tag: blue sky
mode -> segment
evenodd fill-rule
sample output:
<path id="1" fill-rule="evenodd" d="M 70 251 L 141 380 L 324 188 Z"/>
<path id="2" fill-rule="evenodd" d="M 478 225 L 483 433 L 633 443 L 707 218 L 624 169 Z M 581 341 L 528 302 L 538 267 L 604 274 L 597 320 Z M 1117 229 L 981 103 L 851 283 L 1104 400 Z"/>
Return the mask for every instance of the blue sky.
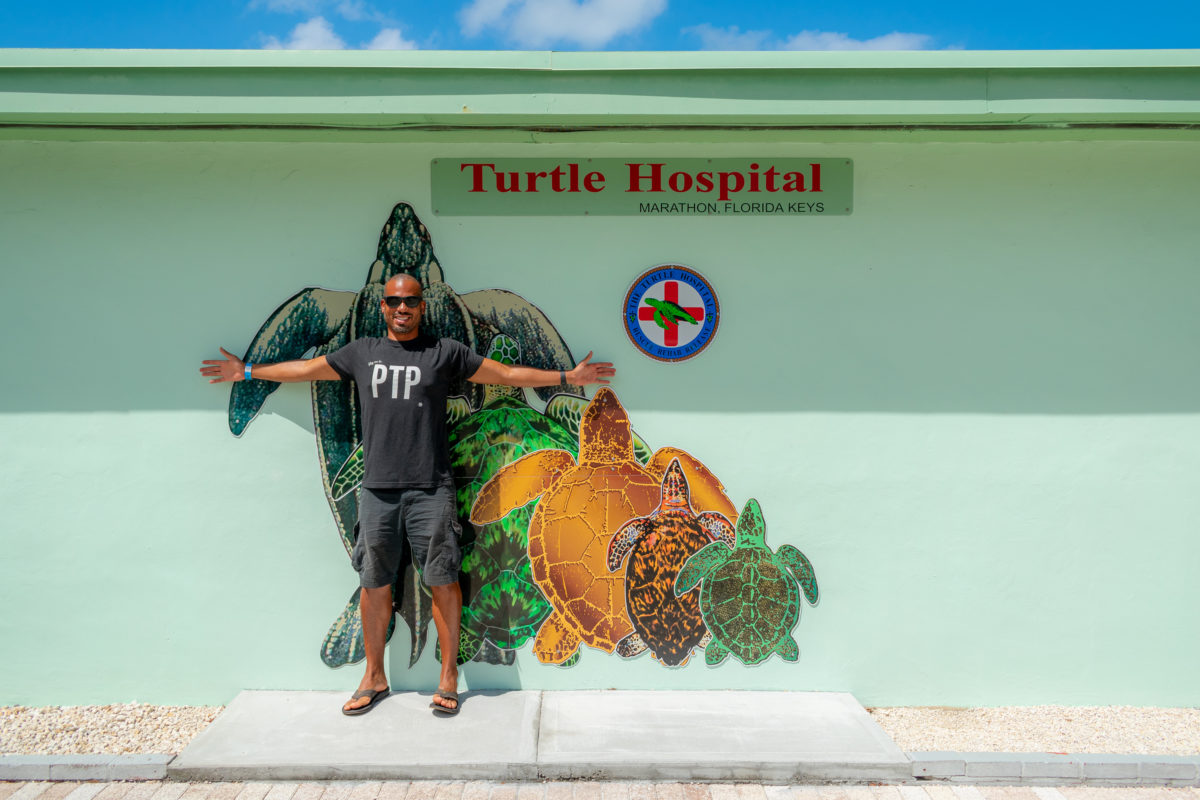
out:
<path id="1" fill-rule="evenodd" d="M 0 0 L 0 47 L 164 48 L 249 49 L 276 47 L 307 49 L 541 49 L 574 50 L 963 49 L 1200 48 L 1200 0 L 1145 0 L 1136 4 L 1050 0 L 1004 0 L 994 3 L 935 0 L 788 3 L 752 0 L 719 3 L 677 0 L 462 0 L 418 3 L 383 0 L 226 0 L 180 5 L 142 0 L 31 2 L 27 0 Z"/>

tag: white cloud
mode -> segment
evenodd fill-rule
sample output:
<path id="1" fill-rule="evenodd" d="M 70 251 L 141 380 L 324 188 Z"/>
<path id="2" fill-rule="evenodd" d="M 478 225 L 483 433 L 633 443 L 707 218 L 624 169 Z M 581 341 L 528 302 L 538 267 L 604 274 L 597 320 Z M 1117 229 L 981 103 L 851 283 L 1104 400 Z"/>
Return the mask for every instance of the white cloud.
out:
<path id="1" fill-rule="evenodd" d="M 282 42 L 275 37 L 267 37 L 264 43 L 264 49 L 325 50 L 340 50 L 346 48 L 346 44 L 336 33 L 330 24 L 322 17 L 318 16 L 296 26 L 292 31 L 287 41 Z"/>
<path id="2" fill-rule="evenodd" d="M 249 5 L 250 9 L 264 8 L 269 11 L 281 13 L 300 13 L 313 14 L 320 8 L 325 0 L 252 0 Z"/>
<path id="3" fill-rule="evenodd" d="M 925 34 L 895 32 L 865 40 L 854 39 L 843 33 L 814 31 L 803 31 L 785 39 L 781 49 L 790 50 L 918 50 L 929 49 L 933 38 Z"/>
<path id="4" fill-rule="evenodd" d="M 668 0 L 472 0 L 459 13 L 460 24 L 464 34 L 472 36 L 491 31 L 523 47 L 539 48 L 561 43 L 589 48 L 601 48 L 618 36 L 632 32 L 648 24 L 665 10 Z"/>
<path id="5" fill-rule="evenodd" d="M 703 50 L 761 50 L 770 37 L 770 31 L 740 31 L 736 25 L 726 29 L 722 29 L 706 23 L 682 29 L 682 33 L 697 35 L 701 40 Z"/>
<path id="6" fill-rule="evenodd" d="M 371 41 L 363 45 L 363 49 L 374 50 L 408 50 L 417 49 L 417 43 L 403 38 L 401 31 L 397 28 L 385 28 L 380 31 Z"/>
<path id="7" fill-rule="evenodd" d="M 737 26 L 723 29 L 705 23 L 682 29 L 682 33 L 695 35 L 700 38 L 702 48 L 708 50 L 919 50 L 932 48 L 933 37 L 926 34 L 895 32 L 865 40 L 854 39 L 844 33 L 805 30 L 778 41 L 770 31 L 740 31 Z"/>
<path id="8" fill-rule="evenodd" d="M 362 0 L 341 0 L 337 3 L 336 10 L 341 17 L 349 21 L 371 21 L 384 25 L 395 22 L 390 17 Z"/>
<path id="9" fill-rule="evenodd" d="M 250 10 L 264 9 L 271 12 L 282 13 L 302 13 L 310 17 L 318 15 L 323 9 L 330 8 L 340 17 L 351 22 L 369 21 L 383 25 L 396 24 L 394 20 L 364 0 L 251 0 L 248 6 Z"/>

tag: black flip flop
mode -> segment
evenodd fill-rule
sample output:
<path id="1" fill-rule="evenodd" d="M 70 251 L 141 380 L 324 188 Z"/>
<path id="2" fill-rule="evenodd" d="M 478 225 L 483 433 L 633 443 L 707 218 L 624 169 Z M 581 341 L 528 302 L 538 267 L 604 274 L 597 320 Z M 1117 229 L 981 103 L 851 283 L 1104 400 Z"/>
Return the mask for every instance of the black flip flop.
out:
<path id="1" fill-rule="evenodd" d="M 363 689 L 355 693 L 350 699 L 355 700 L 365 697 L 370 699 L 368 704 L 361 707 L 350 709 L 342 708 L 342 714 L 349 716 L 355 716 L 364 714 L 373 709 L 379 702 L 390 694 L 390 688 L 386 688 L 382 690 Z"/>
<path id="2" fill-rule="evenodd" d="M 452 716 L 456 715 L 461 707 L 461 702 L 456 691 L 439 691 L 434 693 L 434 697 L 440 697 L 446 700 L 454 700 L 455 706 L 451 708 L 443 706 L 431 701 L 430 706 L 434 713 L 446 716 Z"/>

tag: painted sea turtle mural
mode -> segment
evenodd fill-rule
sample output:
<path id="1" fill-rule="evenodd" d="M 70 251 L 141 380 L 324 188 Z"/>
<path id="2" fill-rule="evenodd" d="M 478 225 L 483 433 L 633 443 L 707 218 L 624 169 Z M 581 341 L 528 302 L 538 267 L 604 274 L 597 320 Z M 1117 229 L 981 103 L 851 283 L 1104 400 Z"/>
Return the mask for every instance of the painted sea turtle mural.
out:
<path id="1" fill-rule="evenodd" d="M 796 661 L 799 656 L 798 646 L 791 633 L 799 619 L 801 609 L 799 585 L 807 601 L 814 605 L 819 598 L 815 573 L 809 559 L 794 546 L 783 544 L 773 553 L 766 543 L 766 527 L 758 502 L 751 498 L 744 507 L 736 527 L 736 543 L 732 549 L 720 541 L 707 545 L 688 560 L 675 581 L 676 596 L 686 595 L 700 583 L 699 609 L 713 638 L 705 647 L 705 661 L 711 665 L 719 664 L 731 653 L 745 664 L 758 664 L 777 652 L 784 661 Z"/>
<path id="2" fill-rule="evenodd" d="M 718 479 L 701 463 L 682 450 L 667 447 L 656 451 L 644 467 L 636 459 L 628 415 L 610 388 L 601 388 L 584 410 L 580 426 L 578 460 L 567 450 L 538 450 L 500 469 L 481 489 L 472 510 L 471 521 L 477 525 L 492 522 L 540 497 L 529 526 L 528 548 L 533 578 L 554 609 L 538 630 L 533 651 L 542 663 L 562 664 L 575 655 L 581 643 L 609 652 L 635 631 L 626 611 L 623 579 L 606 568 L 611 537 L 627 520 L 648 515 L 660 502 L 662 477 L 671 461 L 678 459 L 692 486 L 694 507 L 704 510 L 715 510 L 732 518 L 735 512 Z"/>
<path id="3" fill-rule="evenodd" d="M 473 543 L 464 550 L 462 569 L 467 585 L 462 614 L 459 661 L 476 660 L 496 664 L 513 664 L 516 650 L 533 636 L 552 609 L 533 581 L 527 550 L 527 530 L 538 500 L 533 500 L 493 522 L 475 526 Z M 488 384 L 481 409 L 456 424 L 450 433 L 450 449 L 460 514 L 466 519 L 481 487 L 503 467 L 536 450 L 557 449 L 577 453 L 577 434 L 568 428 L 581 412 L 587 401 L 573 395 L 555 395 L 543 415 L 528 404 L 522 389 Z M 520 346 L 509 336 L 494 337 L 489 357 L 504 364 L 521 362 Z"/>
<path id="4" fill-rule="evenodd" d="M 610 571 L 616 571 L 625 563 L 625 587 L 626 607 L 635 632 L 618 643 L 618 651 L 627 658 L 648 649 L 665 666 L 683 666 L 708 633 L 699 608 L 698 591 L 675 595 L 675 580 L 685 562 L 710 543 L 720 541 L 732 548 L 735 541 L 734 530 L 728 518 L 718 512 L 708 511 L 697 514 L 692 510 L 688 481 L 676 458 L 671 462 L 662 479 L 659 505 L 647 516 L 633 519 L 623 525 L 612 538 L 608 551 L 607 565 Z"/>
<path id="5" fill-rule="evenodd" d="M 570 369 L 575 363 L 565 342 L 541 311 L 517 294 L 501 289 L 488 289 L 459 295 L 445 281 L 428 232 L 408 203 L 399 203 L 392 209 L 380 235 L 375 262 L 369 268 L 364 286 L 355 292 L 313 288 L 302 289 L 272 312 L 253 338 L 243 357 L 247 362 L 271 362 L 329 353 L 357 338 L 386 335 L 379 307 L 385 283 L 397 274 L 411 274 L 423 283 L 426 309 L 421 328 L 432 335 L 453 338 L 482 353 L 497 334 L 505 333 L 519 344 L 527 365 L 553 370 Z M 310 384 L 321 478 L 344 547 L 349 555 L 353 545 L 358 492 L 336 495 L 331 482 L 361 440 L 361 419 L 353 384 L 347 381 L 318 381 Z M 410 559 L 401 559 L 405 565 L 394 589 L 396 606 L 411 630 L 410 665 L 420 656 L 430 618 L 430 599 L 412 573 Z M 361 630 L 357 628 L 357 590 L 323 642 L 322 659 L 333 667 L 361 658 Z M 231 432 L 240 436 L 278 384 L 259 380 L 234 383 L 231 393 L 228 416 Z M 451 390 L 464 396 L 472 408 L 483 402 L 484 388 L 465 382 Z M 561 390 L 554 388 L 538 390 L 544 400 Z"/>

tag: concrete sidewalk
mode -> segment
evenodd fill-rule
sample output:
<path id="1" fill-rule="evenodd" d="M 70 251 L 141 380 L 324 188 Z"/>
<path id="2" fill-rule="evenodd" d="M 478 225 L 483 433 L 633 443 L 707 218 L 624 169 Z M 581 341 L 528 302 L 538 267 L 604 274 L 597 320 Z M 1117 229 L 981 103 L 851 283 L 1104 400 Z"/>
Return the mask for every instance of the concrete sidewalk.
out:
<path id="1" fill-rule="evenodd" d="M 169 765 L 167 774 L 179 780 L 481 779 L 488 780 L 550 779 L 756 781 L 777 783 L 840 781 L 897 781 L 911 778 L 911 762 L 849 694 L 800 692 L 485 691 L 463 693 L 461 714 L 451 718 L 431 714 L 428 694 L 411 692 L 392 695 L 366 716 L 348 718 L 339 712 L 345 692 L 244 692 Z"/>
<path id="2" fill-rule="evenodd" d="M 513 691 L 463 693 L 461 714 L 452 718 L 432 716 L 428 693 L 404 692 L 392 695 L 366 716 L 346 717 L 340 713 L 345 692 L 243 692 L 178 756 L 0 756 L 0 781 L 104 781 L 173 779 L 179 787 L 190 781 L 252 781 L 246 787 L 267 785 L 263 781 L 333 781 L 296 794 L 299 799 L 339 800 L 347 781 L 419 781 L 413 787 L 444 785 L 429 781 L 451 781 L 458 789 L 437 790 L 437 800 L 459 800 L 471 793 L 461 787 L 522 785 L 520 800 L 586 800 L 561 788 L 544 795 L 534 788 L 556 786 L 543 781 L 572 780 L 574 786 L 639 786 L 634 800 L 664 800 L 656 786 L 700 786 L 698 782 L 729 782 L 766 787 L 771 797 L 787 798 L 772 787 L 820 783 L 895 784 L 898 790 L 959 786 L 1023 786 L 1025 794 L 1042 787 L 1101 786 L 1186 787 L 1200 799 L 1200 756 L 1150 756 L 1036 753 L 903 753 L 851 695 L 834 693 L 746 692 Z M 726 795 L 713 783 L 711 791 L 694 788 L 678 800 L 747 800 Z M 8 800 L 31 800 L 39 785 L 30 784 Z M 176 800 L 165 787 L 153 800 Z M 495 787 L 491 800 L 514 800 Z M 0 785 L 0 800 L 11 794 L 12 783 Z M 386 782 L 381 798 L 400 790 Z M 39 800 L 61 800 L 63 788 Z M 213 800 L 236 800 L 218 792 Z M 189 788 L 187 800 L 202 800 Z"/>

